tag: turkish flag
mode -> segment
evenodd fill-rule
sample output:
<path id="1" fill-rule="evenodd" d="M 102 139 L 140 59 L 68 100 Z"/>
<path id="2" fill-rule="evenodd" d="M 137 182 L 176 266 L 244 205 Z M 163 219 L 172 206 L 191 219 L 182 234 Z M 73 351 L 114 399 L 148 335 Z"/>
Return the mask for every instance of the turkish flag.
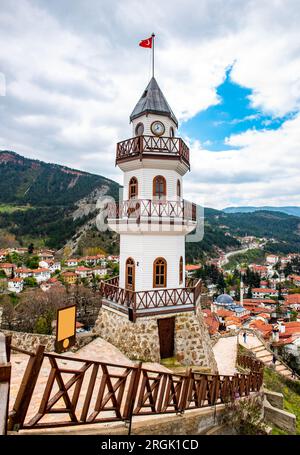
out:
<path id="1" fill-rule="evenodd" d="M 152 48 L 152 39 L 153 39 L 151 36 L 150 38 L 143 40 L 140 41 L 139 46 L 146 48 Z"/>

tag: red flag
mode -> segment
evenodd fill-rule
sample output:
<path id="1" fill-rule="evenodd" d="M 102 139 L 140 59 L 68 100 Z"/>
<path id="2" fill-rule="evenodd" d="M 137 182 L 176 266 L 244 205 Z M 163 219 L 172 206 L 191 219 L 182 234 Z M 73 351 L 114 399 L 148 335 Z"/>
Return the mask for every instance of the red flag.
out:
<path id="1" fill-rule="evenodd" d="M 146 48 L 152 48 L 152 43 L 153 37 L 150 37 L 150 38 L 143 40 L 140 41 L 139 46 Z"/>

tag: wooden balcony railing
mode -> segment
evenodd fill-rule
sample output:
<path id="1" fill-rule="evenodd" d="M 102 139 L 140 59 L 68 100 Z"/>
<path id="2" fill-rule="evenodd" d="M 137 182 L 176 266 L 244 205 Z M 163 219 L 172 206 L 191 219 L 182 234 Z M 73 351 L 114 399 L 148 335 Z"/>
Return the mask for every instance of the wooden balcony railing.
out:
<path id="1" fill-rule="evenodd" d="M 34 353 L 24 351 L 12 346 L 12 350 L 28 354 L 29 358 L 9 419 L 8 427 L 10 431 L 79 425 L 129 420 L 132 416 L 153 415 L 180 412 L 227 403 L 260 391 L 263 383 L 263 368 L 251 370 L 248 374 L 237 374 L 231 376 L 195 373 L 190 369 L 184 374 L 176 374 L 143 368 L 142 363 L 134 365 L 124 365 L 49 353 L 44 352 L 45 347 L 40 345 Z M 252 363 L 244 356 L 238 359 L 243 365 Z"/>
<path id="2" fill-rule="evenodd" d="M 172 158 L 177 157 L 185 162 L 189 166 L 189 149 L 181 138 L 173 137 L 175 138 L 167 137 L 143 136 L 139 136 L 117 143 L 116 158 L 116 165 L 121 161 L 140 156 L 141 159 L 145 154 L 161 155 Z"/>
<path id="3" fill-rule="evenodd" d="M 133 291 L 119 287 L 119 278 L 115 277 L 101 283 L 100 293 L 103 298 L 122 307 L 127 311 L 129 307 L 133 312 L 133 319 L 143 316 L 148 313 L 154 314 L 164 312 L 192 311 L 196 308 L 196 303 L 201 292 L 202 283 L 201 280 L 187 281 L 185 287 L 181 288 L 148 290 L 144 291 Z"/>
<path id="4" fill-rule="evenodd" d="M 166 218 L 196 221 L 197 215 L 197 205 L 186 200 L 170 201 L 158 200 L 158 201 L 147 199 L 131 199 L 126 201 L 120 202 L 118 206 L 114 203 L 109 203 L 107 206 L 107 212 L 108 218 L 115 219 L 122 219 L 122 218 L 139 220 L 142 218 Z"/>

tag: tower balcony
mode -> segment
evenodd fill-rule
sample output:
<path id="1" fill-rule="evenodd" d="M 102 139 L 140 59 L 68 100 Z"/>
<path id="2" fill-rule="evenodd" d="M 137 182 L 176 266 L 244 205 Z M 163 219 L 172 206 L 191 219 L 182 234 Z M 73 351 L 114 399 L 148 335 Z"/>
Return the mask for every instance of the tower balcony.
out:
<path id="1" fill-rule="evenodd" d="M 151 316 L 152 315 L 184 312 L 195 311 L 198 300 L 201 293 L 202 281 L 199 279 L 186 278 L 185 287 L 172 289 L 159 289 L 140 291 L 136 292 L 128 289 L 119 288 L 119 277 L 114 277 L 107 280 L 102 281 L 100 291 L 102 299 L 102 303 L 122 312 L 120 313 L 128 314 L 129 318 L 134 322 L 137 317 Z"/>
<path id="2" fill-rule="evenodd" d="M 137 199 L 130 199 L 122 202 L 117 205 L 113 203 L 107 204 L 107 212 L 108 220 L 113 219 L 122 220 L 130 220 L 139 223 L 144 220 L 147 221 L 151 219 L 154 221 L 164 219 L 168 220 L 191 221 L 197 221 L 197 208 L 196 204 L 185 200 L 169 201 L 165 200 Z"/>
<path id="3" fill-rule="evenodd" d="M 141 136 L 134 137 L 121 142 L 117 143 L 116 156 L 116 165 L 139 158 L 141 160 L 145 158 L 178 160 L 182 162 L 190 169 L 189 148 L 181 138 L 173 137 L 167 137 L 161 136 L 161 137 L 141 135 Z"/>

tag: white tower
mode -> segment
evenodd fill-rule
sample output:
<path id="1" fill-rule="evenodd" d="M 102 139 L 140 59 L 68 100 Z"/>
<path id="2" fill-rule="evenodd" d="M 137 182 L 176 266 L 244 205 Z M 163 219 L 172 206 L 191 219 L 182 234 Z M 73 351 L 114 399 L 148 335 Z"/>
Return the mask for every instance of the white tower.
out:
<path id="1" fill-rule="evenodd" d="M 185 280 L 185 236 L 196 227 L 196 205 L 183 200 L 183 177 L 190 168 L 188 148 L 181 138 L 177 137 L 178 122 L 153 76 L 129 118 L 132 124 L 132 137 L 117 144 L 116 161 L 124 176 L 123 200 L 116 204 L 108 204 L 108 223 L 111 229 L 120 234 L 120 276 L 102 282 L 101 287 L 102 305 L 96 325 L 96 332 L 102 337 L 116 346 L 132 359 L 145 359 L 153 361 L 175 356 L 179 363 L 199 365 L 216 372 L 216 365 L 207 328 L 200 307 L 201 280 Z"/>
<path id="2" fill-rule="evenodd" d="M 120 234 L 120 268 L 119 287 L 136 292 L 153 290 L 185 288 L 185 235 L 196 227 L 196 206 L 183 200 L 183 177 L 190 168 L 189 161 L 189 149 L 183 141 L 175 135 L 179 124 L 153 76 L 131 115 L 133 137 L 117 144 L 117 152 L 116 163 L 124 173 L 124 199 L 120 204 L 117 217 L 109 215 L 109 226 Z"/>

